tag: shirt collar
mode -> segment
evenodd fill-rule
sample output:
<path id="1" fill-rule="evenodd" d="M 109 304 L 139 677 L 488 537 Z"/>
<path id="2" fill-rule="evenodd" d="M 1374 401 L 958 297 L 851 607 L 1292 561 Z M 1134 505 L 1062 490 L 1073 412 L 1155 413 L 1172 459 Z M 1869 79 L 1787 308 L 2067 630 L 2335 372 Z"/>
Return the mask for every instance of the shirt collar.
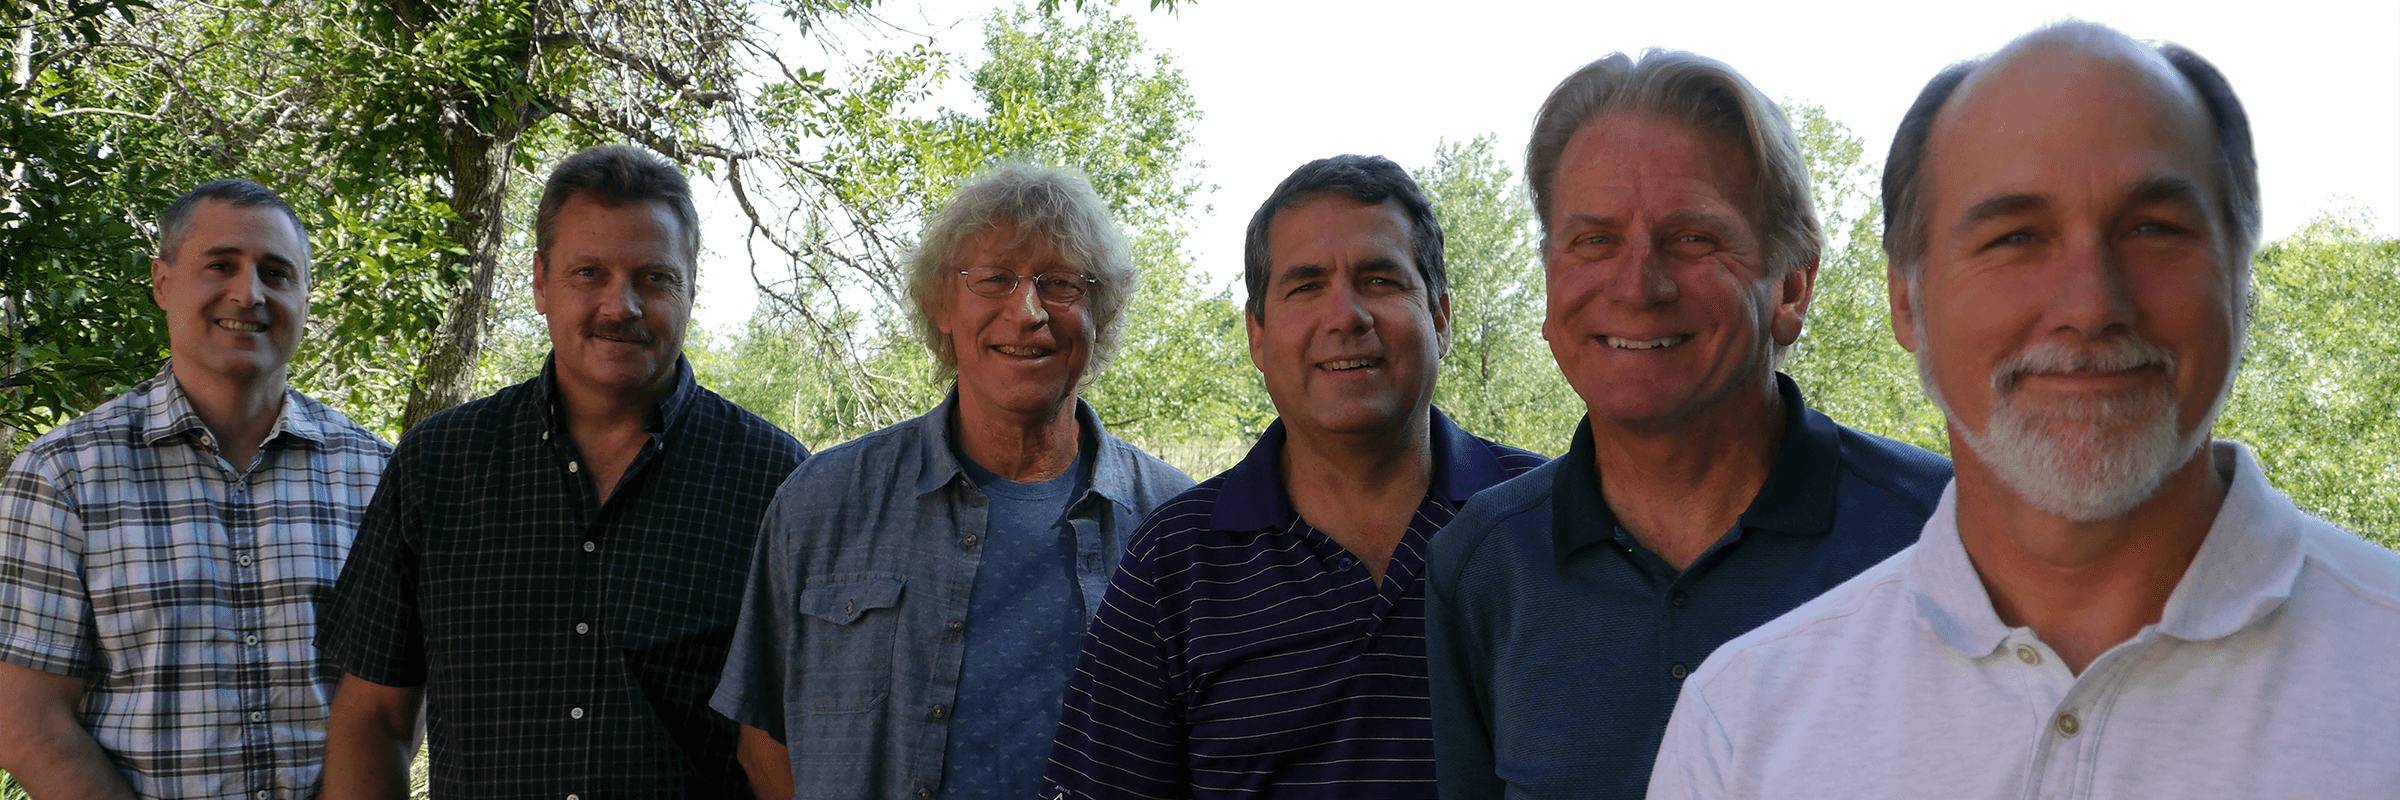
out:
<path id="1" fill-rule="evenodd" d="M 170 359 L 155 376 L 136 387 L 142 395 L 143 417 L 139 435 L 143 445 L 154 446 L 167 439 L 189 433 L 212 437 L 174 375 Z M 287 387 L 276 423 L 270 429 L 264 441 L 270 444 L 287 435 L 300 442 L 315 446 L 324 443 L 329 435 L 315 410 L 304 406 L 298 393 Z"/>
<path id="2" fill-rule="evenodd" d="M 1807 407 L 1795 382 L 1783 373 L 1774 374 L 1785 424 L 1777 455 L 1764 484 L 1737 521 L 1740 528 L 1771 530 L 1790 534 L 1820 536 L 1830 533 L 1837 500 L 1836 491 L 1841 463 L 1839 427 L 1823 414 Z M 1601 495 L 1594 459 L 1595 449 L 1588 416 L 1579 423 L 1570 447 L 1553 477 L 1553 556 L 1561 562 L 1577 549 L 1612 539 L 1618 522 Z"/>
<path id="3" fill-rule="evenodd" d="M 1295 515 L 1280 476 L 1280 454 L 1289 437 L 1280 417 L 1269 426 L 1241 461 L 1224 473 L 1218 501 L 1213 505 L 1208 527 L 1224 531 L 1249 531 L 1273 529 L 1282 526 Z M 1436 494 L 1456 506 L 1505 478 L 1497 457 L 1481 441 L 1457 427 L 1437 408 L 1429 408 L 1429 430 L 1433 473 L 1429 479 L 1429 494 Z"/>
<path id="4" fill-rule="evenodd" d="M 699 389 L 687 358 L 678 355 L 673 389 L 654 406 L 646 421 L 646 430 L 654 440 L 663 442 L 668 432 L 675 429 L 690 406 Z M 560 391 L 558 386 L 554 351 L 545 358 L 539 379 L 541 407 L 537 411 L 542 414 L 550 430 L 565 430 L 565 420 L 560 409 Z"/>
<path id="5" fill-rule="evenodd" d="M 2217 460 L 2231 463 L 2228 492 L 2197 554 L 2171 594 L 2154 629 L 2162 634 L 2186 640 L 2210 640 L 2234 634 L 2274 612 L 2290 595 L 2304 561 L 2300 527 L 2302 514 L 2268 485 L 2253 455 L 2239 443 L 2218 440 L 2210 445 Z M 1955 481 L 1951 483 L 1923 531 L 1902 586 L 1916 600 L 1919 614 L 1937 638 L 1962 655 L 1979 659 L 1999 647 L 2012 630 L 1998 618 L 1982 581 L 1965 552 L 1956 527 Z"/>
<path id="6" fill-rule="evenodd" d="M 1093 456 L 1089 490 L 1128 510 L 1134 509 L 1140 455 L 1130 447 L 1119 443 L 1109 437 L 1093 409 L 1078 397 L 1075 412 L 1082 431 L 1079 445 Z M 925 414 L 901 424 L 915 427 L 920 468 L 913 486 L 919 495 L 931 493 L 957 480 L 967 480 L 965 469 L 956 456 L 951 440 L 959 393 L 954 385 L 942 404 Z"/>

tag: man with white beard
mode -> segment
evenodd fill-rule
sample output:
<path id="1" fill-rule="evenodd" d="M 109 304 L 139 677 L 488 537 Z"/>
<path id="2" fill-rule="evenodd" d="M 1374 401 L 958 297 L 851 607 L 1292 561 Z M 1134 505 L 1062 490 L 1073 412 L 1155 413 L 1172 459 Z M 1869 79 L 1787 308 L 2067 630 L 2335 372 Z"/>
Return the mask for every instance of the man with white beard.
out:
<path id="1" fill-rule="evenodd" d="M 2268 485 L 2257 461 L 2241 444 L 2207 439 L 2239 364 L 2251 257 L 2260 231 L 2255 169 L 2246 117 L 2224 78 L 2202 57 L 2175 45 L 2146 46 L 2104 26 L 2070 22 L 2032 32 L 1988 58 L 1951 67 L 1929 83 L 1898 129 L 1884 186 L 1894 330 L 1949 422 L 1956 477 L 1916 544 L 1814 601 L 1720 648 L 1685 684 L 1653 774 L 1649 797 L 2388 797 L 2400 783 L 2400 690 L 2388 673 L 2400 653 L 2400 557 L 2301 512 Z"/>

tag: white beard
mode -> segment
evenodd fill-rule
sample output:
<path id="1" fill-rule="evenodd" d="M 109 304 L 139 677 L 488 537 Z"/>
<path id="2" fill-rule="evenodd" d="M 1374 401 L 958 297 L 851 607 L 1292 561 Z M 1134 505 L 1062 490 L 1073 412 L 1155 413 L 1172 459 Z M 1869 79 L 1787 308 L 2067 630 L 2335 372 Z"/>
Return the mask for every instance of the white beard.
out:
<path id="1" fill-rule="evenodd" d="M 2207 437 L 2224 394 L 2211 406 L 2208 417 L 2186 434 L 2177 433 L 2178 404 L 2168 387 L 2157 386 L 2128 393 L 2077 396 L 2036 404 L 2018 403 L 2016 380 L 2027 373 L 2091 370 L 2106 372 L 2156 365 L 2174 374 L 2173 354 L 2132 336 L 2119 336 L 2080 349 L 2051 340 L 2018 352 L 1993 369 L 1993 404 L 1984 433 L 1978 435 L 1961 421 L 1937 389 L 1922 343 L 1918 350 L 1917 365 L 1920 382 L 1976 457 L 2025 502 L 2046 513 L 2079 523 L 2119 516 L 2148 500 L 2171 474 L 2188 462 Z M 1917 331 L 1920 344 L 1927 340 L 1921 325 Z"/>

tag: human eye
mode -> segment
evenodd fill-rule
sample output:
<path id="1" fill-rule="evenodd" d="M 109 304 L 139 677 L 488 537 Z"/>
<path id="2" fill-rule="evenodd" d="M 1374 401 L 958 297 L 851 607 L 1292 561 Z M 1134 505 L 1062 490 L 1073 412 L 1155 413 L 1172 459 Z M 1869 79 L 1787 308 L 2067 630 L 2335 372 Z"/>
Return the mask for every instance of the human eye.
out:
<path id="1" fill-rule="evenodd" d="M 2027 245 L 2036 241 L 2033 232 L 2027 229 L 2016 229 L 2003 234 L 1991 240 L 1985 245 L 1986 249 L 1998 247 L 2009 247 Z"/>

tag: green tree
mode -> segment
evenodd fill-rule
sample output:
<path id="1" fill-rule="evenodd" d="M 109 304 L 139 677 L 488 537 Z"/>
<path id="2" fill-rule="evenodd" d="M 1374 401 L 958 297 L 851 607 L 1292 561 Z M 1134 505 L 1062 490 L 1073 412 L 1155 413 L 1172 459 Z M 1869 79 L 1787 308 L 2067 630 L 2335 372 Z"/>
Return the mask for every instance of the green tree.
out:
<path id="1" fill-rule="evenodd" d="M 1413 173 L 1433 203 L 1445 235 L 1445 262 L 1452 298 L 1452 348 L 1443 361 L 1435 401 L 1461 428 L 1496 441 L 1552 455 L 1564 452 L 1585 407 L 1557 368 L 1540 330 L 1545 314 L 1545 284 L 1539 249 L 1539 231 L 1523 185 L 1496 152 L 1496 136 L 1487 134 L 1466 141 L 1438 143 L 1432 164 Z"/>
<path id="2" fill-rule="evenodd" d="M 957 57 L 920 48 L 884 54 L 852 76 L 858 105 L 832 118 L 852 128 L 841 140 L 853 202 L 895 228 L 914 225 L 975 174 L 1006 160 L 1058 164 L 1082 169 L 1126 230 L 1145 284 L 1126 309 L 1125 336 L 1115 361 L 1085 395 L 1114 433 L 1201 475 L 1229 465 L 1273 414 L 1246 359 L 1238 307 L 1228 291 L 1208 292 L 1183 248 L 1195 192 L 1188 123 L 1199 113 L 1173 60 L 1146 50 L 1131 18 L 1095 9 L 1072 19 L 1019 7 L 986 21 L 984 59 L 965 76 L 981 106 L 914 118 L 893 112 L 923 97 L 924 81 L 947 75 Z M 753 321 L 720 346 L 712 376 L 723 391 L 814 445 L 830 444 L 911 416 L 939 402 L 947 386 L 933 383 L 930 359 L 908 324 L 899 258 L 914 231 L 899 235 L 890 250 L 845 256 L 820 243 L 837 240 L 841 221 L 811 218 L 788 240 L 793 257 L 789 275 L 762 287 L 762 304 Z M 856 348 L 857 368 L 824 357 L 837 348 Z M 839 347 L 798 347 L 805 341 L 829 338 Z"/>
<path id="3" fill-rule="evenodd" d="M 2400 279 L 2400 239 L 2373 233 L 2372 221 L 2361 211 L 2326 213 L 2294 234 L 2264 246 L 2256 256 L 2248 344 L 2237 382 L 2218 423 L 2216 435 L 2244 442 L 2253 448 L 2270 482 L 2303 509 L 2392 547 L 2400 547 L 2400 400 L 2391 377 L 2400 360 L 2400 333 L 2389 324 L 2388 292 Z"/>
<path id="4" fill-rule="evenodd" d="M 1844 124 L 1830 117 L 1821 107 L 1787 100 L 1784 104 L 1811 168 L 1813 197 L 1827 238 L 1801 339 L 1787 352 L 1783 367 L 1800 386 L 1810 405 L 1843 424 L 1947 454 L 1948 446 L 1945 421 L 1917 384 L 1914 357 L 1899 346 L 1891 331 L 1879 199 L 1880 168 L 1866 160 L 1864 141 Z"/>

